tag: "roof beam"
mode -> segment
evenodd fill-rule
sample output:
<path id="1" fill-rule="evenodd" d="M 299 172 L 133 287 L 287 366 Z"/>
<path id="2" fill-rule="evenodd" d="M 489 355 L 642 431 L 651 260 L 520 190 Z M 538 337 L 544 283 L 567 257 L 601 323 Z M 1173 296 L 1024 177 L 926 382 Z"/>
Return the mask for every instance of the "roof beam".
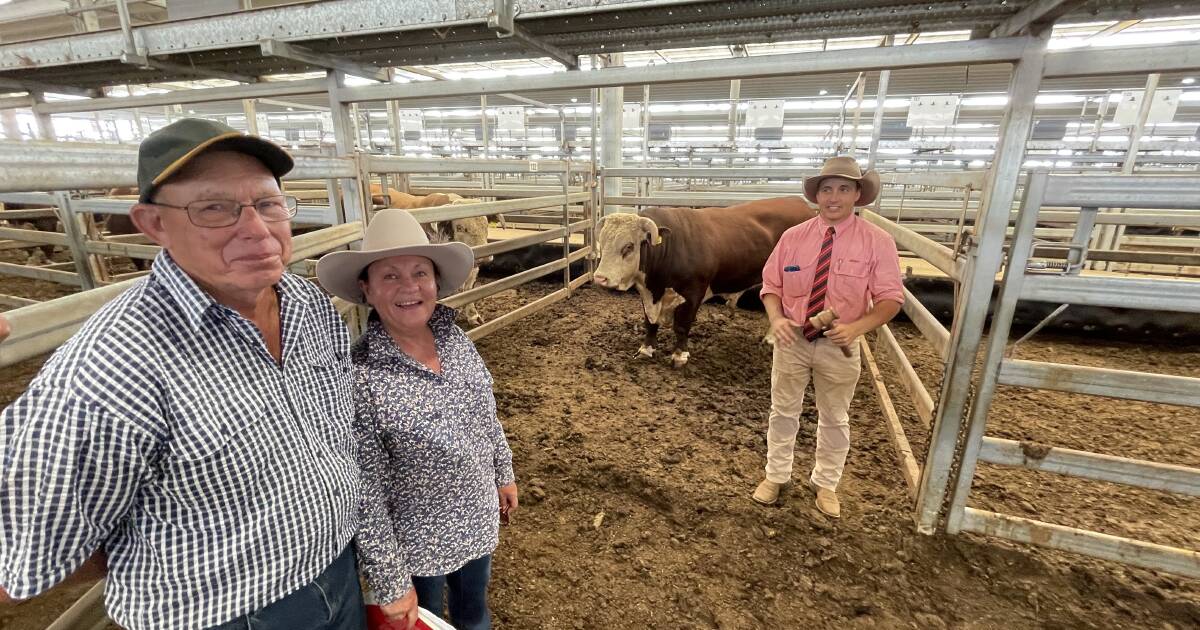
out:
<path id="1" fill-rule="evenodd" d="M 0 97 L 0 110 L 19 108 L 28 108 L 33 106 L 35 101 L 32 95 L 25 95 L 27 96 Z"/>
<path id="2" fill-rule="evenodd" d="M 501 93 L 499 96 L 518 102 L 550 109 L 557 109 L 557 107 L 540 101 L 515 94 L 509 93 Z M 399 69 L 409 73 L 441 80 L 446 80 L 446 77 L 437 71 L 420 69 L 410 66 L 400 66 Z"/>
<path id="3" fill-rule="evenodd" d="M 990 34 L 992 38 L 1013 36 L 1028 28 L 1033 27 L 1038 24 L 1051 24 L 1076 5 L 1080 4 L 1083 0 L 1035 0 L 993 29 Z"/>
<path id="4" fill-rule="evenodd" d="M 93 97 L 101 96 L 103 91 L 93 88 L 82 88 L 78 87 L 44 83 L 36 81 L 29 81 L 21 79 L 0 78 L 0 88 L 7 89 L 68 95 L 72 96 Z"/>
<path id="5" fill-rule="evenodd" d="M 258 98 L 257 101 L 261 103 L 286 107 L 302 110 L 324 112 L 330 111 L 329 106 L 323 106 L 309 105 L 276 99 L 266 98 Z"/>
<path id="6" fill-rule="evenodd" d="M 123 63 L 147 69 L 154 69 L 203 78 L 220 79 L 243 83 L 257 83 L 259 79 L 253 76 L 240 74 L 214 69 L 153 59 L 144 55 L 125 53 L 120 57 Z"/>
<path id="7" fill-rule="evenodd" d="M 276 97 L 303 94 L 318 94 L 326 92 L 327 84 L 325 78 L 300 81 L 263 81 L 258 83 L 224 87 L 181 90 L 159 94 L 125 97 L 113 97 L 34 104 L 34 112 L 42 114 L 99 111 L 105 110 L 205 102 L 228 101 L 249 98 Z"/>
<path id="8" fill-rule="evenodd" d="M 1143 20 L 1137 19 L 1131 19 L 1118 22 L 1109 26 L 1104 29 L 1089 36 L 1083 40 L 1086 42 L 1103 37 L 1116 34 L 1140 23 Z"/>
<path id="9" fill-rule="evenodd" d="M 520 86 L 523 91 L 558 90 L 633 85 L 725 80 L 750 76 L 763 77 L 803 74 L 823 74 L 845 72 L 845 68 L 858 68 L 863 71 L 1012 62 L 1020 57 L 1032 40 L 1028 38 L 1005 38 L 980 41 L 957 41 L 914 46 L 852 49 L 818 52 L 795 53 L 632 67 L 607 68 L 588 72 L 564 72 L 520 78 Z M 513 88 L 513 77 L 503 77 L 494 79 L 472 79 L 373 85 L 336 88 L 334 97 L 342 102 L 439 97 L 507 93 Z"/>
<path id="10" fill-rule="evenodd" d="M 386 69 L 376 66 L 357 62 L 338 56 L 317 52 L 305 47 L 273 39 L 267 39 L 260 42 L 260 48 L 263 55 L 280 57 L 331 70 L 336 70 L 352 75 L 384 82 L 389 82 L 390 78 Z"/>
<path id="11" fill-rule="evenodd" d="M 543 41 L 515 22 L 516 9 L 513 0 L 494 0 L 494 10 L 488 17 L 488 26 L 495 31 L 499 38 L 512 38 L 547 55 L 570 70 L 579 70 L 579 58 L 556 46 Z"/>

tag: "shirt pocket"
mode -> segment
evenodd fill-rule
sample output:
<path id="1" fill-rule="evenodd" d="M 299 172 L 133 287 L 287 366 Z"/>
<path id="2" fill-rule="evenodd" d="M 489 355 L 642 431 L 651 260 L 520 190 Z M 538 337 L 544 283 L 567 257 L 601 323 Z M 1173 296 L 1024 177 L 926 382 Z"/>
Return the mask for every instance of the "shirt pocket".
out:
<path id="1" fill-rule="evenodd" d="M 852 259 L 844 258 L 837 260 L 831 269 L 838 293 L 844 295 L 858 297 L 866 294 L 870 271 L 870 262 Z"/>
<path id="2" fill-rule="evenodd" d="M 167 469 L 161 482 L 185 503 L 194 503 L 197 509 L 220 509 L 253 497 L 278 445 L 268 436 L 266 412 L 243 409 L 224 409 L 208 414 L 198 410 L 173 418 L 174 428 L 168 448 L 169 455 L 164 464 Z"/>
<path id="3" fill-rule="evenodd" d="M 317 429 L 319 438 L 336 451 L 350 455 L 352 451 L 352 426 L 354 414 L 354 404 L 352 390 L 353 373 L 348 358 L 340 357 L 330 349 L 308 344 L 303 352 L 298 355 L 300 365 L 296 366 L 298 373 L 289 376 L 289 395 L 295 400 L 302 401 L 298 410 L 305 415 L 304 420 L 312 423 Z"/>
<path id="4" fill-rule="evenodd" d="M 811 289 L 815 268 L 815 263 L 803 264 L 792 263 L 784 266 L 783 277 L 783 289 L 785 297 L 796 299 L 807 295 Z"/>

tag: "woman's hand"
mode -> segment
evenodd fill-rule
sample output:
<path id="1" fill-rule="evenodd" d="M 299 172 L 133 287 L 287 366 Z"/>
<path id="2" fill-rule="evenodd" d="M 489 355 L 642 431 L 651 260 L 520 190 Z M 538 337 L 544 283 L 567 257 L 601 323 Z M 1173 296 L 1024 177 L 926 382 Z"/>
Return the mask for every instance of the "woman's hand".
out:
<path id="1" fill-rule="evenodd" d="M 418 618 L 418 599 L 415 589 L 410 589 L 404 596 L 385 605 L 381 606 L 381 610 L 390 618 L 392 627 L 396 630 L 410 630 L 414 628 Z"/>
<path id="2" fill-rule="evenodd" d="M 508 516 L 518 508 L 518 490 L 517 486 L 514 482 L 498 488 L 500 511 L 506 522 Z"/>

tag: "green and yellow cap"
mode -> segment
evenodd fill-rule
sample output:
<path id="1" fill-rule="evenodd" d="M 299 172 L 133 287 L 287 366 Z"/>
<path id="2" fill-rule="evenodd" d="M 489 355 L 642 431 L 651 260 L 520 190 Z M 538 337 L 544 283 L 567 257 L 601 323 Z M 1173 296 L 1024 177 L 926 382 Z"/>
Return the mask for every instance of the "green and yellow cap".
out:
<path id="1" fill-rule="evenodd" d="M 294 162 L 290 155 L 278 145 L 259 137 L 244 134 L 224 124 L 210 120 L 184 117 L 152 133 L 140 143 L 138 158 L 138 178 L 139 202 L 150 203 L 156 189 L 198 155 L 209 149 L 231 150 L 247 154 L 258 159 L 279 179 L 293 168 Z"/>

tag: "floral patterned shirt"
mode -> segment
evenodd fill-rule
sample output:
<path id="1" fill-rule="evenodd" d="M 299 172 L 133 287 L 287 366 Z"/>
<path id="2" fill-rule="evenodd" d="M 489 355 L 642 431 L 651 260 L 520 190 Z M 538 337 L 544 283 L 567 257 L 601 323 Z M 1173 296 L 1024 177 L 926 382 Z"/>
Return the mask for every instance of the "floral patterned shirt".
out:
<path id="1" fill-rule="evenodd" d="M 499 502 L 497 488 L 514 482 L 511 451 L 497 416 L 492 377 L 471 341 L 454 322 L 455 311 L 439 304 L 429 321 L 441 367 L 440 375 L 406 354 L 395 344 L 380 321 L 373 321 L 350 353 L 355 367 L 356 433 L 361 471 L 360 529 L 356 538 L 360 567 L 378 601 L 386 603 L 404 596 L 411 587 L 411 576 L 445 575 L 494 550 L 498 542 Z"/>

